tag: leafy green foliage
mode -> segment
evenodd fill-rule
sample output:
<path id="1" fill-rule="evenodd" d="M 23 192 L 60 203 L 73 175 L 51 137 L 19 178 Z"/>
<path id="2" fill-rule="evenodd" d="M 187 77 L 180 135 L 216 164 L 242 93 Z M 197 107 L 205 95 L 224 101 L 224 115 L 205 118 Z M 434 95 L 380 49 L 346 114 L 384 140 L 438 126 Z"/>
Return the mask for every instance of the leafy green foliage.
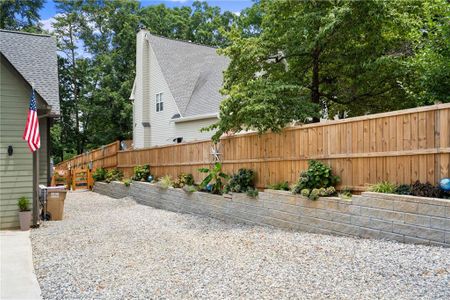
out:
<path id="1" fill-rule="evenodd" d="M 159 179 L 157 184 L 159 188 L 168 189 L 169 187 L 173 187 L 173 181 L 171 176 L 169 175 L 165 175 Z"/>
<path id="2" fill-rule="evenodd" d="M 395 194 L 404 195 L 410 195 L 411 193 L 411 185 L 403 184 L 397 186 L 394 192 Z"/>
<path id="3" fill-rule="evenodd" d="M 273 184 L 268 185 L 268 189 L 279 190 L 288 191 L 290 190 L 289 185 L 290 184 L 286 181 L 282 182 L 281 182 Z"/>
<path id="4" fill-rule="evenodd" d="M 135 166 L 133 172 L 134 174 L 132 179 L 136 181 L 147 181 L 148 177 L 149 176 L 151 175 L 150 170 L 150 166 L 148 165 L 142 165 L 140 166 Z"/>
<path id="5" fill-rule="evenodd" d="M 384 182 L 380 182 L 373 185 L 369 188 L 369 191 L 373 192 L 384 193 L 394 193 L 397 187 L 396 185 L 387 181 L 382 181 Z"/>
<path id="6" fill-rule="evenodd" d="M 197 191 L 197 188 L 193 185 L 184 185 L 182 189 L 187 193 L 192 193 Z"/>
<path id="7" fill-rule="evenodd" d="M 124 179 L 123 182 L 126 187 L 129 187 L 131 185 L 132 181 L 131 179 Z"/>
<path id="8" fill-rule="evenodd" d="M 332 186 L 331 186 L 327 188 L 323 188 L 323 187 L 319 189 L 319 196 L 323 197 L 330 196 L 334 195 L 336 193 L 336 189 Z"/>
<path id="9" fill-rule="evenodd" d="M 320 194 L 320 189 L 314 188 L 316 189 L 312 189 L 310 195 L 307 197 L 311 200 L 317 200 L 319 198 Z"/>
<path id="10" fill-rule="evenodd" d="M 283 1 L 261 0 L 254 7 L 250 17 L 246 14 L 225 36 L 232 42 L 220 52 L 232 59 L 224 75 L 224 83 L 222 91 L 226 98 L 221 104 L 219 121 L 207 129 L 217 130 L 214 136 L 215 141 L 224 133 L 252 129 L 262 132 L 270 130 L 277 131 L 294 121 L 304 122 L 317 121 L 319 117 L 352 116 L 417 106 L 423 104 L 427 97 L 429 103 L 435 101 L 448 101 L 448 69 L 450 25 L 448 21 L 449 7 L 445 0 L 411 1 L 305 1 L 289 0 Z"/>
<path id="11" fill-rule="evenodd" d="M 225 193 L 231 192 L 235 192 L 239 193 L 246 192 L 250 189 L 254 190 L 254 186 L 255 175 L 253 170 L 241 168 L 238 172 L 232 175 L 228 183 L 225 187 Z"/>
<path id="12" fill-rule="evenodd" d="M 257 189 L 253 188 L 248 188 L 246 192 L 247 196 L 248 196 L 252 198 L 256 198 L 258 196 L 259 192 Z"/>
<path id="13" fill-rule="evenodd" d="M 18 203 L 19 211 L 23 212 L 24 211 L 30 211 L 29 205 L 30 207 L 30 202 L 28 198 L 24 196 L 23 196 L 18 199 Z"/>
<path id="14" fill-rule="evenodd" d="M 116 168 L 113 169 L 109 170 L 108 170 L 105 177 L 105 182 L 109 183 L 113 181 L 122 181 L 123 177 L 123 172 L 120 170 Z"/>
<path id="15" fill-rule="evenodd" d="M 300 193 L 303 197 L 309 197 L 309 196 L 311 192 L 311 190 L 306 188 L 305 188 L 301 190 Z"/>
<path id="16" fill-rule="evenodd" d="M 327 188 L 321 187 L 323 188 L 315 188 L 313 189 L 305 188 L 300 191 L 300 194 L 304 197 L 306 197 L 310 199 L 311 200 L 316 200 L 320 197 L 325 197 L 334 195 L 336 192 L 335 188 L 331 186 Z"/>
<path id="17" fill-rule="evenodd" d="M 25 0 L 2 0 L 0 3 L 0 29 L 33 32 L 38 33 L 42 31 L 42 29 L 38 21 L 39 21 L 40 17 L 39 12 L 43 7 L 45 1 L 43 0 L 23 1 Z"/>
<path id="18" fill-rule="evenodd" d="M 301 192 L 303 189 L 326 188 L 336 185 L 339 181 L 339 177 L 332 174 L 332 168 L 318 161 L 311 160 L 308 162 L 309 166 L 307 171 L 302 172 L 298 181 L 294 186 L 293 193 L 297 194 Z"/>
<path id="19" fill-rule="evenodd" d="M 193 186 L 195 183 L 193 175 L 189 173 L 190 174 L 180 173 L 174 183 L 174 187 L 178 188 L 182 188 L 185 186 Z"/>
<path id="20" fill-rule="evenodd" d="M 420 181 L 416 181 L 415 183 L 411 185 L 411 195 L 423 197 L 442 198 L 443 196 L 443 192 L 439 187 L 435 186 L 434 186 L 428 182 L 426 183 L 421 183 Z"/>
<path id="21" fill-rule="evenodd" d="M 216 162 L 212 168 L 198 168 L 199 172 L 206 173 L 207 175 L 203 180 L 200 185 L 201 188 L 205 190 L 210 183 L 211 185 L 211 192 L 214 194 L 222 194 L 223 192 L 224 185 L 224 181 L 228 179 L 229 177 L 228 175 L 223 172 L 222 171 L 222 164 L 218 162 Z"/>
<path id="22" fill-rule="evenodd" d="M 340 191 L 338 195 L 340 198 L 345 199 L 351 199 L 352 197 L 352 192 L 350 188 L 348 187 L 343 187 Z"/>
<path id="23" fill-rule="evenodd" d="M 102 168 L 97 168 L 92 174 L 94 181 L 104 181 L 108 172 L 106 169 Z"/>

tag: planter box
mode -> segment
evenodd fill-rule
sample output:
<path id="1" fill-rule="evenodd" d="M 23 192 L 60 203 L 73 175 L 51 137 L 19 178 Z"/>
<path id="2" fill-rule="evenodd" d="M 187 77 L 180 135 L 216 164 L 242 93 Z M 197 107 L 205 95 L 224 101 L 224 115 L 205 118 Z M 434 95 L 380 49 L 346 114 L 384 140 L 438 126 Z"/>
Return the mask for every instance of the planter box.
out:
<path id="1" fill-rule="evenodd" d="M 255 198 L 250 198 L 246 194 L 236 193 L 229 195 L 217 195 L 201 192 L 187 193 L 180 189 L 163 189 L 152 183 L 140 182 L 133 182 L 129 188 L 124 188 L 122 183 L 96 184 L 94 191 L 114 197 L 125 197 L 129 196 L 135 199 L 138 203 L 176 212 L 197 214 L 249 224 L 268 225 L 286 229 L 338 235 L 383 239 L 404 242 L 450 247 L 450 201 L 440 199 L 373 193 L 366 192 L 346 200 L 336 197 L 322 197 L 315 201 L 284 191 L 265 190 Z"/>

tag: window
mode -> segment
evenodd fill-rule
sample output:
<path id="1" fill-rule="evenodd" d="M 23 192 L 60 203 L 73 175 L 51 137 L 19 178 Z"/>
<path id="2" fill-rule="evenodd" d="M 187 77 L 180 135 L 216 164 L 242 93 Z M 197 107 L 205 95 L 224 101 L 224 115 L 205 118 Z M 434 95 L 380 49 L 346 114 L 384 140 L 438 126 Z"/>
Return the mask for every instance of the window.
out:
<path id="1" fill-rule="evenodd" d="M 162 93 L 157 93 L 156 96 L 156 112 L 164 111 L 163 110 L 163 106 Z"/>

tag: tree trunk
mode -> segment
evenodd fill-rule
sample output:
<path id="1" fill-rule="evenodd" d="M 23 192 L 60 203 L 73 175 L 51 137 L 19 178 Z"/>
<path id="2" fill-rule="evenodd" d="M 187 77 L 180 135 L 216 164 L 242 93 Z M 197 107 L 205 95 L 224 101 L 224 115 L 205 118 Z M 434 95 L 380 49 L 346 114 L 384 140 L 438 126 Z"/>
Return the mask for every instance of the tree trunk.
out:
<path id="1" fill-rule="evenodd" d="M 73 32 L 71 24 L 69 27 L 69 32 L 71 49 L 72 69 L 72 80 L 73 88 L 74 102 L 75 112 L 76 130 L 77 150 L 77 154 L 81 154 L 82 152 L 79 134 L 79 120 L 78 99 L 78 90 L 77 81 L 76 66 L 75 47 L 73 37 Z"/>

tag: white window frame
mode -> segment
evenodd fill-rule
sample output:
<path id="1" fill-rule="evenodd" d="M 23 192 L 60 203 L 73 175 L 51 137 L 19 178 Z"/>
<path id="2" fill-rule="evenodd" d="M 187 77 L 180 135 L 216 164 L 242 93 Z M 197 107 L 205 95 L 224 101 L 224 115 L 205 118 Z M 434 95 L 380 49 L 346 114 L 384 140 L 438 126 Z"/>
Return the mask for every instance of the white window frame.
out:
<path id="1" fill-rule="evenodd" d="M 160 112 L 164 110 L 164 102 L 162 96 L 163 98 L 163 93 L 161 92 L 155 94 L 155 110 L 156 112 Z"/>

